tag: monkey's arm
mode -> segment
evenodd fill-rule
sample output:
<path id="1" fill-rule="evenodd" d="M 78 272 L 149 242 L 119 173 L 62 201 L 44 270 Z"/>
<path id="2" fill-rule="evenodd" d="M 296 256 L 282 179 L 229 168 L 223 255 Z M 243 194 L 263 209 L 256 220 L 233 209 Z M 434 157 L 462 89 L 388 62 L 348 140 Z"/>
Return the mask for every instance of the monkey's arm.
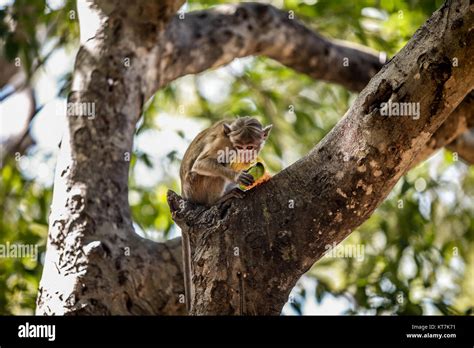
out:
<path id="1" fill-rule="evenodd" d="M 221 177 L 233 182 L 237 182 L 238 175 L 239 173 L 228 167 L 218 162 L 217 159 L 210 157 L 205 157 L 201 158 L 198 158 L 195 162 L 190 172 L 194 172 L 200 175 L 207 176 L 214 176 Z"/>
<path id="2" fill-rule="evenodd" d="M 203 158 L 198 158 L 191 169 L 191 173 L 196 173 L 200 175 L 207 176 L 221 177 L 235 183 L 242 184 L 246 186 L 252 185 L 254 183 L 254 179 L 252 175 L 243 171 L 238 172 L 218 162 L 217 159 L 210 157 Z"/>

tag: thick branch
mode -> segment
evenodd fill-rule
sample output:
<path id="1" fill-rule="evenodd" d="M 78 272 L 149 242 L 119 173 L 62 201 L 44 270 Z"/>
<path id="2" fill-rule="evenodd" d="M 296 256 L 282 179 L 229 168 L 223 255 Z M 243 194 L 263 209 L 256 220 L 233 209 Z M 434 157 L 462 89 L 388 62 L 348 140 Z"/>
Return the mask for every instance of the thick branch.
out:
<path id="1" fill-rule="evenodd" d="M 175 17 L 169 26 L 164 36 L 160 38 L 159 45 L 162 49 L 156 79 L 155 90 L 180 76 L 197 73 L 231 62 L 234 58 L 252 55 L 264 55 L 274 59 L 289 67 L 315 78 L 340 84 L 354 91 L 360 91 L 382 66 L 379 57 L 373 52 L 366 48 L 347 43 L 337 42 L 326 39 L 306 27 L 296 19 L 291 19 L 289 13 L 269 5 L 257 3 L 243 3 L 231 5 L 223 5 L 208 10 L 187 13 L 183 19 Z"/>
<path id="2" fill-rule="evenodd" d="M 194 314 L 278 314 L 286 300 L 288 293 L 302 274 L 310 268 L 324 253 L 327 245 L 340 242 L 367 219 L 388 194 L 398 180 L 407 170 L 424 145 L 474 86 L 474 50 L 471 29 L 474 24 L 473 14 L 468 1 L 454 1 L 446 4 L 432 16 L 403 49 L 372 79 L 340 122 L 309 154 L 262 185 L 248 192 L 247 198 L 220 208 L 214 207 L 204 211 L 179 202 L 179 197 L 170 193 L 169 200 L 177 223 L 191 234 L 194 295 L 193 302 Z M 390 102 L 418 103 L 421 111 L 419 119 L 407 117 L 385 117 L 380 115 L 381 103 Z M 453 67 L 453 57 L 460 63 Z"/>
<path id="3" fill-rule="evenodd" d="M 474 92 L 470 92 L 442 125 L 433 135 L 418 154 L 412 163 L 412 167 L 425 160 L 439 149 L 445 146 L 449 145 L 448 148 L 452 151 L 458 152 L 469 163 L 468 158 L 473 158 L 469 153 L 469 142 L 464 142 L 465 137 L 464 134 L 466 134 L 470 128 L 474 128 Z M 460 137 L 459 141 L 456 139 Z"/>

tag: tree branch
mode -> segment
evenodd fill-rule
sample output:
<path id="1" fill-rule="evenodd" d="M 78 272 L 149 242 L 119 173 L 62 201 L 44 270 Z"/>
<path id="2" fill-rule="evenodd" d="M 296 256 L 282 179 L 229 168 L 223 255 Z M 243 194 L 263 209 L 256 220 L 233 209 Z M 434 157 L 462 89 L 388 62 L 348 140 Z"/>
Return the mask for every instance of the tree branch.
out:
<path id="1" fill-rule="evenodd" d="M 474 85 L 474 64 L 471 58 L 474 53 L 471 29 L 474 23 L 468 0 L 445 3 L 418 31 L 410 41 L 369 83 L 343 118 L 325 138 L 306 156 L 276 175 L 273 179 L 248 192 L 246 199 L 231 202 L 225 207 L 212 207 L 206 211 L 182 201 L 175 193 L 169 193 L 169 200 L 176 223 L 190 234 L 192 254 L 194 297 L 192 314 L 279 314 L 290 291 L 297 281 L 326 251 L 326 246 L 339 243 L 368 218 L 410 166 L 422 148 Z M 417 103 L 421 111 L 419 119 L 404 117 L 385 117 L 380 114 L 381 105 L 387 101 Z M 459 66 L 452 66 L 452 58 L 459 60 Z"/>
<path id="2" fill-rule="evenodd" d="M 418 154 L 411 164 L 415 166 L 419 163 L 425 160 L 438 150 L 443 147 L 447 146 L 452 151 L 460 153 L 461 157 L 466 158 L 469 164 L 470 152 L 469 142 L 462 140 L 470 128 L 474 128 L 474 92 L 470 92 L 437 131 L 433 135 Z M 459 142 L 456 138 L 460 137 Z"/>
<path id="3" fill-rule="evenodd" d="M 235 58 L 253 55 L 264 55 L 274 59 L 285 65 L 314 78 L 340 84 L 354 91 L 360 91 L 379 70 L 383 63 L 373 51 L 362 46 L 329 40 L 310 30 L 296 19 L 290 19 L 289 13 L 269 5 L 258 3 L 242 3 L 230 5 L 222 5 L 208 10 L 186 13 L 183 19 L 176 17 L 170 22 L 165 34 L 158 41 L 158 46 L 162 49 L 153 91 L 184 75 L 197 73 L 229 63 Z"/>

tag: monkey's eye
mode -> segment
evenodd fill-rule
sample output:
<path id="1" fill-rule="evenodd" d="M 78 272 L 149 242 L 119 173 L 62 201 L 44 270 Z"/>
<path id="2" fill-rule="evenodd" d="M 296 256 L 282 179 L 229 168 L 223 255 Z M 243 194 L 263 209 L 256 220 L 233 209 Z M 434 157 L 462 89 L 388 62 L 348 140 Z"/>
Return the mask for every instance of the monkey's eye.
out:
<path id="1" fill-rule="evenodd" d="M 242 150 L 244 148 L 241 146 L 236 146 L 234 147 L 238 150 Z"/>
<path id="2" fill-rule="evenodd" d="M 252 146 L 247 146 L 246 149 L 248 150 L 252 150 L 255 148 Z"/>

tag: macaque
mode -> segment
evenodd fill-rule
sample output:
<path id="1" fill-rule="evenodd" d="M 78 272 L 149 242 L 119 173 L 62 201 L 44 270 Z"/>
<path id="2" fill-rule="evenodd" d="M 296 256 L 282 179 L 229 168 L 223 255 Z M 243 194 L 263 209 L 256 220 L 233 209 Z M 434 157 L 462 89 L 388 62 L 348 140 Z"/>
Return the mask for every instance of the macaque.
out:
<path id="1" fill-rule="evenodd" d="M 242 198 L 244 193 L 238 186 L 248 187 L 255 184 L 254 176 L 241 168 L 248 168 L 252 163 L 256 162 L 258 154 L 262 148 L 270 132 L 272 125 L 263 127 L 257 119 L 249 117 L 242 117 L 235 120 L 224 120 L 219 122 L 199 133 L 189 146 L 183 158 L 180 169 L 180 174 L 182 193 L 183 198 L 191 202 L 209 206 L 222 203 L 231 198 Z M 188 311 L 191 311 L 192 286 L 191 279 L 191 258 L 189 236 L 184 230 L 182 235 L 185 293 L 186 304 Z"/>
<path id="2" fill-rule="evenodd" d="M 192 202 L 210 206 L 234 197 L 241 198 L 244 192 L 238 188 L 239 183 L 248 186 L 254 183 L 254 177 L 244 170 L 236 171 L 232 165 L 233 162 L 244 163 L 250 163 L 255 161 L 270 132 L 272 125 L 263 127 L 257 119 L 249 117 L 242 117 L 232 121 L 226 120 L 218 122 L 209 128 L 199 133 L 191 143 L 182 160 L 180 171 L 182 194 L 183 198 Z"/>

